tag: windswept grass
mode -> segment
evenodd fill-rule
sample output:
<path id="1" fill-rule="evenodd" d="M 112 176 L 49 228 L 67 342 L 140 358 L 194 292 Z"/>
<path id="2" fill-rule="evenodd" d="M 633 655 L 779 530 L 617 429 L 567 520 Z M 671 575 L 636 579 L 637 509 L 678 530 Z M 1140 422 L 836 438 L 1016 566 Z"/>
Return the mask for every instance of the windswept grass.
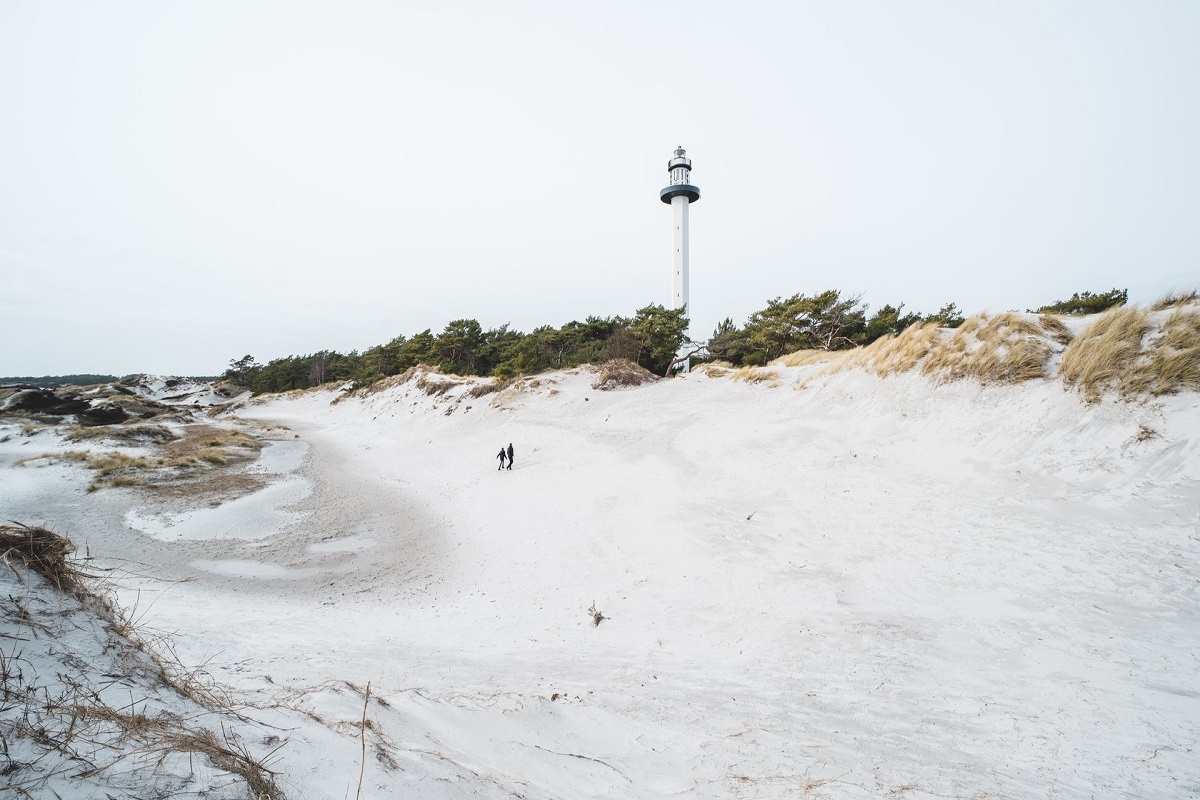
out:
<path id="1" fill-rule="evenodd" d="M 1170 394 L 1183 390 L 1200 390 L 1200 312 L 1180 307 L 1176 309 L 1166 320 L 1161 335 L 1156 341 L 1148 363 L 1141 368 L 1149 375 L 1148 392 L 1154 395 Z"/>
<path id="2" fill-rule="evenodd" d="M 770 369 L 759 367 L 742 367 L 731 372 L 729 376 L 731 380 L 753 384 L 766 383 L 773 386 L 778 385 L 779 373 Z"/>
<path id="3" fill-rule="evenodd" d="M 24 458 L 13 463 L 14 468 L 41 460 L 81 463 L 96 474 L 86 491 L 93 492 L 100 489 L 138 485 L 160 486 L 195 476 L 213 467 L 236 465 L 255 459 L 265 443 L 241 431 L 210 425 L 192 425 L 182 428 L 182 434 L 156 446 L 155 450 L 147 454 L 134 455 L 120 450 L 84 451 L 70 450 Z"/>
<path id="4" fill-rule="evenodd" d="M 657 376 L 630 360 L 620 358 L 610 360 L 596 367 L 599 376 L 592 384 L 593 389 L 604 391 L 628 387 L 635 387 L 654 382 L 658 380 Z"/>
<path id="5" fill-rule="evenodd" d="M 770 366 L 795 367 L 806 366 L 812 364 L 829 362 L 836 359 L 838 352 L 822 350 L 800 350 L 789 354 L 785 355 L 770 362 Z"/>
<path id="6" fill-rule="evenodd" d="M 1172 308 L 1177 308 L 1200 301 L 1200 293 L 1196 290 L 1182 291 L 1172 292 L 1159 299 L 1151 308 L 1152 311 L 1160 311 Z"/>
<path id="7" fill-rule="evenodd" d="M 473 398 L 478 398 L 504 390 L 516 382 L 516 378 L 493 378 L 491 379 L 474 385 L 468 392 L 469 396 Z"/>
<path id="8" fill-rule="evenodd" d="M 1047 329 L 1059 336 L 1067 331 L 1058 320 L 1036 322 L 1021 314 L 1007 313 L 993 316 L 979 315 L 970 318 L 951 332 L 944 331 L 934 323 L 915 324 L 896 336 L 885 336 L 865 347 L 834 353 L 820 374 L 825 375 L 849 369 L 860 369 L 881 377 L 919 369 L 921 373 L 937 381 L 977 380 L 982 383 L 1014 383 L 1046 376 L 1046 365 L 1052 350 L 1047 338 Z M 804 363 L 800 358 L 793 362 Z"/>
<path id="9" fill-rule="evenodd" d="M 1048 336 L 1055 341 L 1064 346 L 1068 345 L 1074 337 L 1059 316 L 1044 314 L 1038 318 L 1039 323 Z"/>
<path id="10" fill-rule="evenodd" d="M 1127 306 L 1110 309 L 1093 321 L 1073 340 L 1064 353 L 1060 366 L 1060 373 L 1065 385 L 1079 389 L 1088 402 L 1097 402 L 1105 389 L 1115 389 L 1123 398 L 1138 394 L 1147 384 L 1146 378 L 1140 374 L 1138 361 L 1142 351 L 1143 340 L 1150 327 L 1148 314 L 1140 308 Z"/>
<path id="11" fill-rule="evenodd" d="M 267 764 L 272 753 L 256 758 L 242 737 L 222 723 L 220 735 L 195 720 L 217 714 L 237 723 L 250 722 L 233 708 L 228 694 L 207 684 L 203 670 L 182 667 L 170 646 L 161 651 L 141 636 L 98 573 L 89 569 L 90 558 L 77 558 L 75 544 L 46 528 L 18 524 L 0 525 L 0 559 L 22 584 L 29 585 L 21 567 L 40 576 L 57 591 L 75 598 L 80 604 L 73 609 L 40 609 L 13 595 L 0 611 L 0 621 L 39 628 L 52 635 L 65 614 L 92 614 L 103 624 L 103 653 L 112 661 L 101 666 L 79 657 L 69 640 L 47 652 L 62 660 L 55 671 L 15 649 L 0 649 L 0 729 L 5 755 L 14 744 L 18 751 L 37 755 L 31 763 L 10 759 L 2 772 L 5 786 L 25 797 L 42 796 L 43 789 L 58 797 L 49 779 L 68 772 L 75 778 L 102 776 L 101 780 L 130 776 L 138 784 L 137 769 L 114 774 L 113 766 L 139 764 L 158 775 L 169 756 L 178 756 L 173 777 L 181 786 L 193 783 L 196 774 L 190 766 L 192 757 L 204 758 L 219 771 L 241 778 L 257 800 L 283 800 L 284 796 Z M 105 679 L 122 679 L 129 687 L 142 686 L 143 695 L 117 707 L 107 704 L 104 686 L 93 683 L 105 669 L 122 674 L 104 674 Z M 105 784 L 124 796 L 117 784 Z"/>
<path id="12" fill-rule="evenodd" d="M 940 330 L 935 323 L 915 324 L 896 336 L 885 336 L 864 347 L 846 351 L 838 351 L 820 374 L 830 374 L 842 370 L 856 368 L 873 373 L 881 377 L 912 370 L 933 350 L 939 340 Z"/>
<path id="13" fill-rule="evenodd" d="M 993 316 L 981 315 L 969 318 L 949 337 L 939 342 L 921 363 L 921 373 L 938 380 L 951 381 L 973 378 L 982 383 L 1015 383 L 1047 376 L 1046 365 L 1051 349 L 1041 325 L 1021 315 L 1009 312 Z"/>

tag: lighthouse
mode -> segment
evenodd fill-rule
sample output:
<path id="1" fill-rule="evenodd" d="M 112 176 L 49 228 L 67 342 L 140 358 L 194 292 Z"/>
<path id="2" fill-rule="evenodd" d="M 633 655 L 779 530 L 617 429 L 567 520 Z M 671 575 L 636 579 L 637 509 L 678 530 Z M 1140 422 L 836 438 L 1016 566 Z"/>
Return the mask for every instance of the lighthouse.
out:
<path id="1" fill-rule="evenodd" d="M 660 191 L 660 200 L 672 206 L 673 223 L 672 238 L 672 286 L 671 309 L 687 309 L 689 299 L 689 205 L 701 199 L 699 189 L 690 183 L 691 159 L 686 157 L 686 152 L 680 145 L 668 163 L 668 171 L 671 183 Z"/>

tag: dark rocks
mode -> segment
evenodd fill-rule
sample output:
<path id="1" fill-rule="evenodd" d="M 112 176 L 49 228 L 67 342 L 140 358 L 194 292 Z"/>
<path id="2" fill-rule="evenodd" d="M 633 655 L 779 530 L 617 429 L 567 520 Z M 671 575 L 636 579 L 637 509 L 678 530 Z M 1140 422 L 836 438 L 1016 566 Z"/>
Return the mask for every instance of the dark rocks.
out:
<path id="1" fill-rule="evenodd" d="M 123 407 L 109 403 L 92 407 L 78 414 L 79 424 L 95 426 L 117 424 L 124 422 L 130 417 Z"/>
<path id="2" fill-rule="evenodd" d="M 24 388 L 6 399 L 0 411 L 11 413 L 22 412 L 60 416 L 82 413 L 90 409 L 90 404 L 76 395 L 68 394 L 61 396 L 50 390 L 38 388 Z"/>

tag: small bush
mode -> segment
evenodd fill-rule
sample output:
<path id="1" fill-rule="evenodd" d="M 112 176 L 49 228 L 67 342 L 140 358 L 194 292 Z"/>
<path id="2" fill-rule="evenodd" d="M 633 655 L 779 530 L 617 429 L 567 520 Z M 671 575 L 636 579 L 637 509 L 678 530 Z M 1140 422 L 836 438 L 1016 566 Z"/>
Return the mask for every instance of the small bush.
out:
<path id="1" fill-rule="evenodd" d="M 598 379 L 592 384 L 592 388 L 603 391 L 626 387 L 634 387 L 657 381 L 657 376 L 630 360 L 620 358 L 610 360 L 597 367 Z"/>
<path id="2" fill-rule="evenodd" d="M 1049 304 L 1041 307 L 1030 313 L 1044 313 L 1078 315 L 1089 315 L 1103 312 L 1111 308 L 1125 305 L 1128 299 L 1128 290 L 1114 288 L 1108 292 L 1094 294 L 1090 292 L 1074 293 L 1070 299 Z"/>

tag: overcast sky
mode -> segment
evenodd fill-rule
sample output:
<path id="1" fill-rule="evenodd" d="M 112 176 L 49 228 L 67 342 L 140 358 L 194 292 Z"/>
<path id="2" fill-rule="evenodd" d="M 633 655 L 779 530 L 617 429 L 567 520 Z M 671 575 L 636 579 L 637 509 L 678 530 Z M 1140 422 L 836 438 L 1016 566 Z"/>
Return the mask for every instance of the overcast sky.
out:
<path id="1" fill-rule="evenodd" d="M 56 2 L 0 0 L 0 311 L 5 319 L 0 375 L 88 372 L 214 374 L 247 352 L 261 360 L 328 349 L 362 349 L 464 317 L 523 330 L 670 302 L 670 208 L 657 200 L 673 147 L 686 146 L 703 199 L 692 208 L 691 332 L 704 337 L 725 316 L 739 323 L 774 297 L 834 288 L 927 313 L 952 300 L 967 312 L 1033 308 L 1079 291 L 1127 288 L 1137 302 L 1200 285 L 1200 2 L 613 2 Z"/>

